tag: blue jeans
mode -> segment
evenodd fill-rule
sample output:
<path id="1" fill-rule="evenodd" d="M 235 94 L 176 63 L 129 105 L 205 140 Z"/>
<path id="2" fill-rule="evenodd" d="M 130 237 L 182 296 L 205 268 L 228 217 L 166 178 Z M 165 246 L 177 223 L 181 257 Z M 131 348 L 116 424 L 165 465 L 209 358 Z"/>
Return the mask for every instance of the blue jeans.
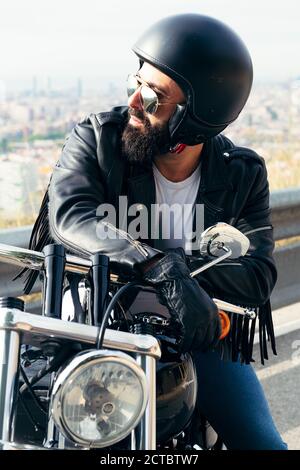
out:
<path id="1" fill-rule="evenodd" d="M 283 441 L 275 426 L 261 385 L 251 365 L 247 365 L 221 360 L 218 352 L 194 353 L 194 357 L 198 379 L 198 404 L 199 408 L 222 439 L 228 449 L 277 450 L 287 450 L 287 446 Z"/>

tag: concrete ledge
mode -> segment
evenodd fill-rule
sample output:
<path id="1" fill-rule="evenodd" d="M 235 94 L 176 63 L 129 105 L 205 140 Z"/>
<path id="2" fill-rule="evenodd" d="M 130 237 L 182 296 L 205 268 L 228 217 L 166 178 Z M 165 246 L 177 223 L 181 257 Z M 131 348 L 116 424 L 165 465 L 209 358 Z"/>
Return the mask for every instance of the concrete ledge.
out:
<path id="1" fill-rule="evenodd" d="M 280 336 L 291 332 L 300 329 L 300 302 L 290 305 L 273 311 L 273 315 L 274 325 L 276 336 Z"/>
<path id="2" fill-rule="evenodd" d="M 290 333 L 294 331 L 300 330 L 300 302 L 293 304 L 279 309 L 273 310 L 273 320 L 274 324 L 275 336 L 278 337 Z M 259 340 L 258 333 L 255 334 L 254 344 L 258 344 Z"/>

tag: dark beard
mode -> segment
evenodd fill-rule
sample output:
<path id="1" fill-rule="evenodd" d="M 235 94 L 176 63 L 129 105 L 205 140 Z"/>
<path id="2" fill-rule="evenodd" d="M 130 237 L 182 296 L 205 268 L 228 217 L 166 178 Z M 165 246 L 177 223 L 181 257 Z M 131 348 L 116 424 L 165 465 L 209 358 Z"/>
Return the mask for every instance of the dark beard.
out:
<path id="1" fill-rule="evenodd" d="M 155 156 L 163 154 L 167 152 L 170 146 L 170 140 L 168 126 L 167 122 L 164 126 L 152 126 L 148 118 L 142 111 L 136 110 L 130 110 L 129 115 L 135 116 L 144 123 L 144 127 L 141 129 L 135 127 L 128 123 L 127 124 L 123 132 L 122 139 L 122 148 L 123 152 L 127 157 L 130 162 L 143 164 L 144 165 L 151 165 Z"/>

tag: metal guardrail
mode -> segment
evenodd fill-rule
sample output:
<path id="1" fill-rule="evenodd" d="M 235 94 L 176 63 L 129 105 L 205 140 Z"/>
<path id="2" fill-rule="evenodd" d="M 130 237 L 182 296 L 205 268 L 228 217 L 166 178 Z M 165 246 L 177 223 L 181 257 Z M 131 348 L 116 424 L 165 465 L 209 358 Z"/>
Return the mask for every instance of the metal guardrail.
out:
<path id="1" fill-rule="evenodd" d="M 280 247 L 275 250 L 275 256 L 278 272 L 278 279 L 271 298 L 273 308 L 279 308 L 300 301 L 300 239 Z M 300 237 L 300 189 L 296 188 L 294 189 L 276 191 L 271 193 L 272 221 L 274 228 L 274 237 L 276 241 L 288 239 L 294 237 Z"/>
<path id="2" fill-rule="evenodd" d="M 278 280 L 271 299 L 273 308 L 279 308 L 300 301 L 300 240 L 296 242 L 277 248 L 275 252 L 275 257 L 278 270 Z M 295 189 L 276 191 L 271 194 L 272 219 L 275 240 L 281 240 L 293 237 L 300 237 L 300 189 Z M 14 296 L 19 295 L 22 291 L 22 280 L 11 281 L 18 271 L 17 267 L 0 263 L 0 296 L 7 295 Z M 0 243 L 4 243 L 25 248 L 28 246 L 29 239 L 31 230 L 31 226 L 21 228 L 0 230 Z M 37 282 L 33 292 L 39 291 L 40 287 Z"/>
<path id="3" fill-rule="evenodd" d="M 300 188 L 294 188 L 296 189 L 282 190 L 271 193 L 270 203 L 272 208 L 272 221 L 274 228 L 274 236 L 276 240 L 286 239 L 292 237 L 300 236 Z"/>

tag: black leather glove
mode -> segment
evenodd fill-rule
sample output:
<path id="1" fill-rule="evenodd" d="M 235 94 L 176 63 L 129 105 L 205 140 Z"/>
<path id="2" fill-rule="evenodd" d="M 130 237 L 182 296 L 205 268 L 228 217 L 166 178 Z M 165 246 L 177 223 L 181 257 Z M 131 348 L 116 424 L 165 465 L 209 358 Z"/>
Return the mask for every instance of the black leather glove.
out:
<path id="1" fill-rule="evenodd" d="M 219 319 L 217 307 L 205 291 L 200 286 L 196 280 L 190 277 L 190 272 L 186 263 L 184 250 L 181 247 L 176 249 L 166 250 L 166 255 L 158 261 L 143 274 L 143 280 L 156 287 L 160 302 L 168 308 L 169 312 L 179 334 L 179 348 L 181 352 L 196 350 L 204 351 L 216 345 L 219 339 L 221 332 L 221 324 Z"/>

